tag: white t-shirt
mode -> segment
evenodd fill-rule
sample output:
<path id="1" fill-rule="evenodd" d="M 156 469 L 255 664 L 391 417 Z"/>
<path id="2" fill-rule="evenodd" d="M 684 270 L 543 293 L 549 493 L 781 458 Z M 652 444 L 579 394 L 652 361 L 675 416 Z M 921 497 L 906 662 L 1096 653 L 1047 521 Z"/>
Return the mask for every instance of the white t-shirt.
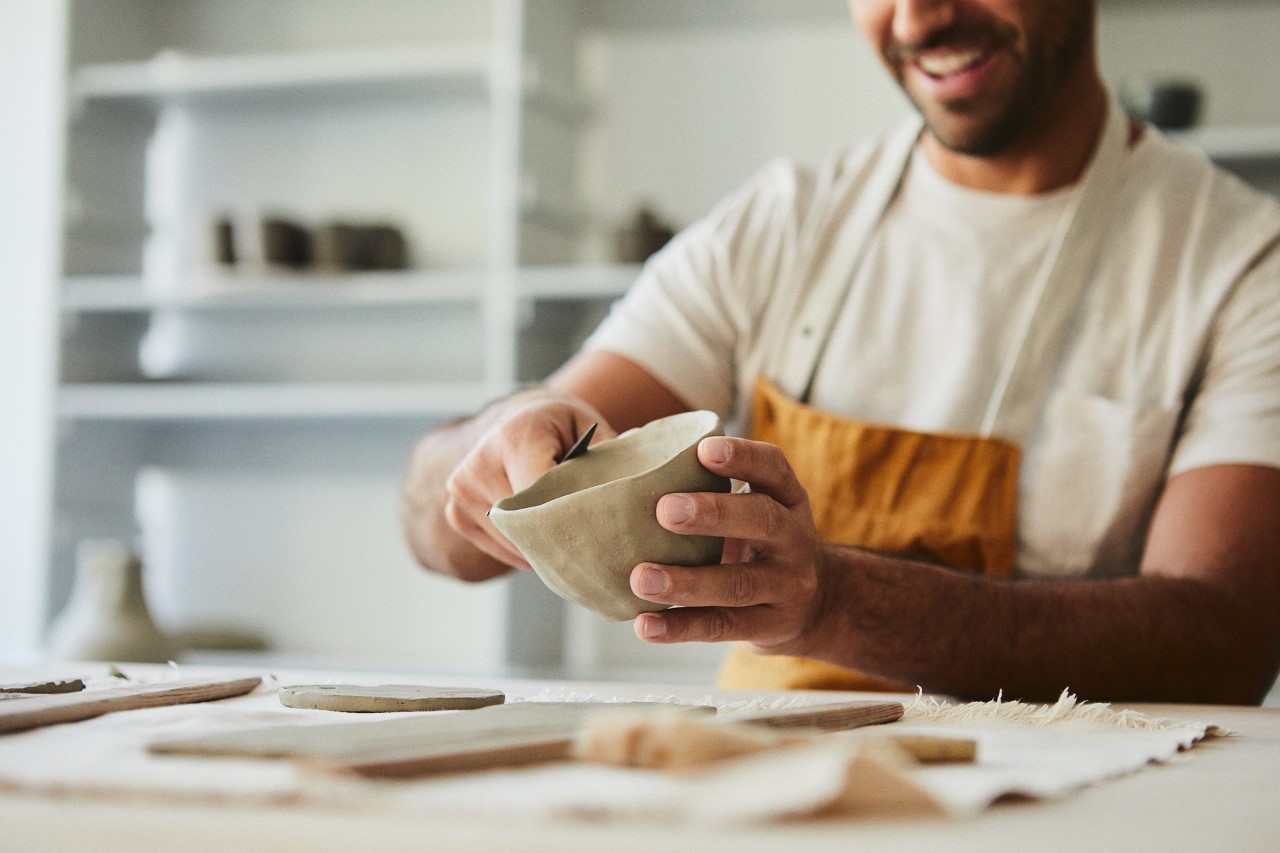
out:
<path id="1" fill-rule="evenodd" d="M 1097 267 L 1069 328 L 1050 387 L 1043 389 L 1043 415 L 1027 434 L 1002 436 L 1023 446 L 1019 507 L 1019 573 L 1026 576 L 1109 576 L 1135 573 L 1155 500 L 1167 474 L 1220 462 L 1280 466 L 1280 205 L 1151 130 L 1125 154 L 1124 177 Z M 936 172 L 917 149 L 900 189 L 872 237 L 818 365 L 808 403 L 818 408 L 861 420 L 932 432 L 977 434 L 1034 278 L 1074 187 L 1033 197 L 984 193 L 952 184 Z M 788 334 L 797 293 L 822 269 L 833 233 L 862 187 L 879 141 L 838 154 L 813 173 L 783 160 L 773 164 L 649 261 L 637 282 L 586 345 L 614 351 L 642 365 L 691 406 L 716 410 L 747 434 L 754 381 L 775 371 L 773 339 Z"/>

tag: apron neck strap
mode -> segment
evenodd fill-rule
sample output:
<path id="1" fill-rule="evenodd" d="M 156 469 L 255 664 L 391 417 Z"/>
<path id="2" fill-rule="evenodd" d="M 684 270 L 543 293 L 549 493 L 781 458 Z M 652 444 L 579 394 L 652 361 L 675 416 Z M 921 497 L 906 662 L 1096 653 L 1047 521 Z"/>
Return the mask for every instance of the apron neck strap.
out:
<path id="1" fill-rule="evenodd" d="M 784 333 L 777 336 L 772 352 L 773 382 L 795 400 L 807 401 L 818 363 L 855 273 L 879 222 L 897 193 L 923 127 L 920 117 L 914 115 L 892 131 L 881 147 L 863 188 L 853 202 L 851 210 L 836 232 L 832 249 L 820 275 L 811 280 L 808 292 L 798 295 Z"/>
<path id="2" fill-rule="evenodd" d="M 1002 367 L 981 425 L 981 434 L 999 436 L 1020 442 L 1034 423 L 1076 309 L 1090 279 L 1118 196 L 1130 121 L 1116 99 L 1109 95 L 1107 116 L 1093 156 L 1060 219 L 1043 262 L 1031 286 L 1035 291 L 1021 320 L 1017 339 Z M 805 293 L 798 295 L 789 323 L 774 345 L 771 363 L 774 383 L 791 397 L 807 404 L 821 356 L 873 235 L 901 185 L 924 123 L 916 115 L 891 133 L 880 150 L 866 183 L 834 238 L 834 246 L 822 270 Z"/>
<path id="3" fill-rule="evenodd" d="M 1093 274 L 1122 183 L 1129 128 L 1128 116 L 1113 97 L 1108 98 L 1108 112 L 1093 156 L 1058 223 L 1040 269 L 1031 284 L 1034 291 L 1020 322 L 1018 335 L 997 379 L 980 431 L 985 435 L 996 435 L 1021 443 L 1039 416 L 1041 406 L 1072 321 Z"/>

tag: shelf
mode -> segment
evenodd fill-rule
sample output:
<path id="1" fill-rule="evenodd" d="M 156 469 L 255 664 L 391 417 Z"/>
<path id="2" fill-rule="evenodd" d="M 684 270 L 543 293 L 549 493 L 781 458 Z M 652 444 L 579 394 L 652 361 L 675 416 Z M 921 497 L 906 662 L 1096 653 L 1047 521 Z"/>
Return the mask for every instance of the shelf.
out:
<path id="1" fill-rule="evenodd" d="M 1253 126 L 1210 126 L 1169 134 L 1172 138 L 1181 143 L 1200 150 L 1215 161 L 1280 160 L 1280 126 L 1257 125 Z"/>
<path id="2" fill-rule="evenodd" d="M 640 2 L 625 0 L 599 0 L 582 4 L 581 16 L 586 26 L 602 29 L 686 29 L 690 27 L 710 27 L 723 29 L 727 26 L 752 27 L 775 26 L 791 24 L 838 24 L 853 29 L 846 4 L 826 0 L 787 0 L 783 3 L 772 0 L 647 0 Z"/>
<path id="3" fill-rule="evenodd" d="M 482 302 L 489 273 L 482 269 L 465 270 L 372 272 L 333 274 L 284 272 L 261 275 L 242 274 L 199 276 L 199 287 L 192 293 L 159 293 L 147 288 L 139 276 L 78 276 L 65 279 L 62 301 L 63 311 L 74 313 L 142 313 L 164 310 L 205 311 L 282 310 L 337 310 L 395 306 L 421 306 L 451 302 Z M 517 296 L 530 299 L 575 299 L 614 298 L 625 292 L 639 272 L 639 266 L 600 264 L 526 267 L 516 272 Z"/>
<path id="4" fill-rule="evenodd" d="M 62 306 L 65 311 L 85 313 L 131 313 L 171 309 L 199 311 L 212 310 L 296 310 L 423 305 L 447 302 L 478 302 L 483 299 L 486 277 L 483 270 L 456 271 L 407 271 L 344 273 L 340 274 L 281 272 L 260 275 L 238 274 L 199 275 L 192 293 L 164 293 L 148 288 L 139 276 L 91 276 L 69 277 L 64 284 Z"/>
<path id="5" fill-rule="evenodd" d="M 519 296 L 530 299 L 570 299 L 615 298 L 624 294 L 639 274 L 641 266 L 628 264 L 595 264 L 591 265 L 533 266 L 519 269 L 517 287 Z"/>
<path id="6" fill-rule="evenodd" d="M 382 90 L 392 91 L 407 84 L 424 93 L 485 93 L 488 87 L 490 55 L 488 44 L 464 45 L 426 49 L 403 49 L 321 54 L 275 54 L 197 57 L 167 51 L 148 61 L 107 63 L 83 66 L 74 73 L 72 94 L 87 100 L 161 101 L 310 93 L 335 94 L 345 92 L 360 94 Z"/>
<path id="7" fill-rule="evenodd" d="M 61 385 L 57 412 L 62 420 L 134 422 L 311 419 L 329 418 L 336 419 L 432 418 L 474 412 L 495 395 L 479 383 L 399 384 L 239 383 L 75 383 Z"/>

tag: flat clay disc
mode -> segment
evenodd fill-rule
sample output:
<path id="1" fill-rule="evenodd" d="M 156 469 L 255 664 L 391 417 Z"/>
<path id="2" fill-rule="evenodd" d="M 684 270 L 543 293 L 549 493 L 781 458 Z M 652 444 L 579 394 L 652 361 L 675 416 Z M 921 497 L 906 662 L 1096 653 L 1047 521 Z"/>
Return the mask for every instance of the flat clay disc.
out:
<path id="1" fill-rule="evenodd" d="M 279 689 L 279 701 L 285 706 L 294 708 L 367 713 L 378 712 L 464 710 L 505 703 L 505 696 L 501 691 L 469 688 L 457 688 L 414 685 L 381 685 L 377 686 L 326 684 L 284 686 Z"/>

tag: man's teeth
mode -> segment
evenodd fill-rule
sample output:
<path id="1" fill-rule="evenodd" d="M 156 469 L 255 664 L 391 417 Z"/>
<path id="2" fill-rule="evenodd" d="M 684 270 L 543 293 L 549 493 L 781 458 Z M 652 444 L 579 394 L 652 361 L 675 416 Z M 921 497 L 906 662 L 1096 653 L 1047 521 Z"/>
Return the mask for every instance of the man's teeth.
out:
<path id="1" fill-rule="evenodd" d="M 941 53 L 933 53 L 917 57 L 917 63 L 924 72 L 932 76 L 940 77 L 955 73 L 976 64 L 984 55 L 983 50 L 972 50 Z"/>

